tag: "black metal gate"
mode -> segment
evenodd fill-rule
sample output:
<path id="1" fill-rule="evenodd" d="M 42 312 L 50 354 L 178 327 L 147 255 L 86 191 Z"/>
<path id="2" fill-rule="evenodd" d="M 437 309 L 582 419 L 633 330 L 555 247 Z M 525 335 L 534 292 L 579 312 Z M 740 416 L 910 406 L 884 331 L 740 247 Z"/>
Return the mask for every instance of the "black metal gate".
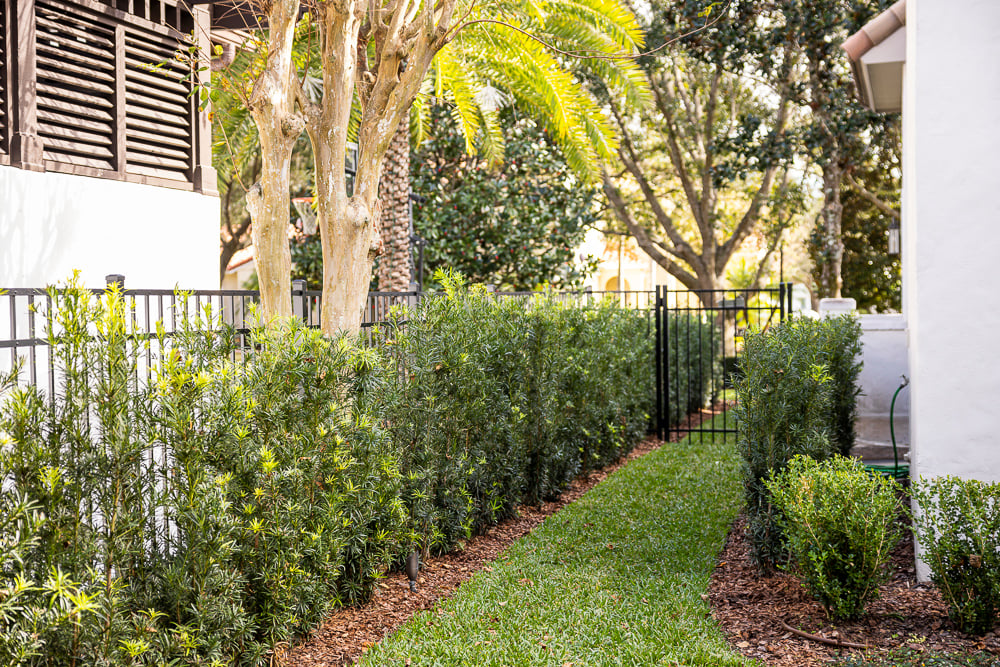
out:
<path id="1" fill-rule="evenodd" d="M 656 428 L 661 439 L 678 439 L 691 434 L 736 433 L 735 421 L 726 411 L 735 404 L 736 397 L 730 379 L 738 371 L 744 333 L 748 327 L 765 328 L 781 321 L 791 312 L 792 292 L 791 283 L 782 283 L 775 288 L 728 290 L 671 290 L 664 286 L 657 286 L 655 302 Z"/>

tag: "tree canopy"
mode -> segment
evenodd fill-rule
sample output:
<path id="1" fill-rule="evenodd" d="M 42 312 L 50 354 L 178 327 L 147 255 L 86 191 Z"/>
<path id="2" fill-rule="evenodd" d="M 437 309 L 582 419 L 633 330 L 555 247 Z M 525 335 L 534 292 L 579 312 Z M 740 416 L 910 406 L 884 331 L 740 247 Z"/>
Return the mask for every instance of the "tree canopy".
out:
<path id="1" fill-rule="evenodd" d="M 503 289 L 528 290 L 545 283 L 565 288 L 580 285 L 591 262 L 578 262 L 575 253 L 589 227 L 596 225 L 599 193 L 595 186 L 584 184 L 545 130 L 535 121 L 507 108 L 501 115 L 500 123 L 506 147 L 504 159 L 496 166 L 479 154 L 468 155 L 464 139 L 452 119 L 439 106 L 434 112 L 430 137 L 413 153 L 412 187 L 419 200 L 414 203 L 414 228 L 425 241 L 425 272 L 450 266 L 473 281 L 494 284 Z"/>

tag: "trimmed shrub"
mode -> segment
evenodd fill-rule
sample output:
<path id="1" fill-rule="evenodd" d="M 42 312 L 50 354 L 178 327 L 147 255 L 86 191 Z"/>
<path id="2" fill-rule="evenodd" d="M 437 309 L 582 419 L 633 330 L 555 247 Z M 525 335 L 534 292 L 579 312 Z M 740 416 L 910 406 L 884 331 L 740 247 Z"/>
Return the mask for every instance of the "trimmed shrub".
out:
<path id="1" fill-rule="evenodd" d="M 821 319 L 817 328 L 819 350 L 833 382 L 830 431 L 831 439 L 837 451 L 843 456 L 849 457 L 855 441 L 855 424 L 857 412 L 857 397 L 861 394 L 858 378 L 863 365 L 860 358 L 862 350 L 862 332 L 860 323 L 856 317 L 849 315 Z"/>
<path id="2" fill-rule="evenodd" d="M 383 425 L 385 391 L 392 388 L 393 371 L 376 352 L 342 338 L 331 340 L 298 325 L 252 333 L 255 352 L 235 362 L 227 359 L 233 332 L 210 333 L 195 324 L 173 338 L 149 386 L 137 382 L 137 359 L 146 357 L 143 339 L 133 337 L 122 297 L 113 290 L 99 299 L 73 286 L 52 296 L 59 307 L 49 314 L 49 337 L 59 392 L 49 400 L 33 388 L 12 388 L 0 405 L 0 480 L 47 519 L 30 525 L 30 539 L 19 539 L 18 572 L 28 580 L 44 582 L 61 572 L 60 597 L 73 596 L 78 585 L 93 613 L 77 614 L 72 623 L 40 617 L 37 631 L 47 664 L 267 664 L 276 646 L 315 626 L 333 606 L 365 598 L 398 549 L 405 520 L 395 449 Z M 14 520 L 5 506 L 2 521 Z"/>
<path id="3" fill-rule="evenodd" d="M 670 413 L 666 416 L 671 425 L 678 424 L 690 413 L 705 407 L 710 399 L 709 392 L 712 387 L 712 379 L 716 377 L 721 385 L 724 378 L 720 355 L 722 344 L 722 333 L 709 315 L 669 312 L 665 321 L 665 335 L 670 342 L 665 351 L 664 367 L 666 376 L 664 380 L 669 396 Z"/>
<path id="4" fill-rule="evenodd" d="M 602 466 L 626 453 L 646 431 L 652 402 L 651 346 L 645 317 L 609 302 L 586 306 L 567 305 L 542 293 L 527 300 L 497 298 L 478 285 L 467 289 L 459 275 L 437 273 L 444 293 L 424 297 L 419 306 L 405 315 L 408 323 L 387 334 L 406 374 L 397 402 L 390 409 L 390 422 L 401 453 L 405 501 L 410 510 L 414 547 L 441 552 L 509 515 L 518 502 L 538 503 L 561 493 L 580 470 Z"/>
<path id="5" fill-rule="evenodd" d="M 733 378 L 739 401 L 735 410 L 737 418 L 737 448 L 743 459 L 742 473 L 746 495 L 751 558 L 762 572 L 770 571 L 785 559 L 784 541 L 780 526 L 780 513 L 772 503 L 766 484 L 771 476 L 782 471 L 793 457 L 802 454 L 821 461 L 831 455 L 829 416 L 832 403 L 833 383 L 816 345 L 818 324 L 811 320 L 789 320 L 764 332 L 749 330 L 746 335 L 741 363 L 742 375 Z"/>
<path id="6" fill-rule="evenodd" d="M 949 617 L 959 630 L 971 634 L 983 634 L 993 629 L 1000 607 L 1000 483 L 991 483 L 948 476 L 929 480 L 923 479 L 913 485 L 912 494 L 916 505 L 914 513 L 923 560 L 930 566 L 933 579 L 949 606 Z"/>
<path id="7" fill-rule="evenodd" d="M 604 464 L 626 453 L 645 432 L 652 402 L 651 344 L 645 315 L 606 303 L 576 307 L 541 294 L 526 301 L 503 299 L 445 276 L 445 290 L 372 335 L 379 345 L 366 347 L 356 337 L 327 337 L 294 321 L 251 332 L 248 348 L 237 348 L 235 331 L 220 327 L 213 312 L 176 314 L 183 327 L 156 351 L 135 331 L 122 294 L 113 289 L 98 299 L 74 284 L 52 295 L 48 334 L 58 393 L 7 386 L 0 403 L 0 589 L 26 582 L 14 595 L 0 596 L 0 657 L 22 660 L 32 653 L 48 665 L 263 665 L 273 662 L 277 648 L 317 625 L 330 608 L 367 599 L 377 578 L 413 548 L 442 551 L 511 513 L 519 501 L 538 502 L 562 491 L 580 470 Z"/>
<path id="8" fill-rule="evenodd" d="M 795 456 L 784 470 L 766 483 L 773 504 L 781 514 L 781 523 L 794 567 L 803 578 L 803 584 L 822 605 L 832 619 L 852 619 L 861 614 L 867 602 L 878 596 L 878 586 L 885 578 L 885 566 L 891 548 L 899 537 L 893 526 L 900 510 L 898 484 L 881 476 L 868 474 L 857 460 L 838 456 L 819 462 L 807 457 Z"/>

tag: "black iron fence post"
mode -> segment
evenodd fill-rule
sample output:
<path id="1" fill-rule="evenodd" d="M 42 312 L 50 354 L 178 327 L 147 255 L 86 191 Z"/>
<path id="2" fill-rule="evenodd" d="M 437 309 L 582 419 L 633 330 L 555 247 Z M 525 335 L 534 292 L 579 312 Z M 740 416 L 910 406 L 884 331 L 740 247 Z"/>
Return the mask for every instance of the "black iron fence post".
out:
<path id="1" fill-rule="evenodd" d="M 295 279 L 291 281 L 292 291 L 291 291 L 293 314 L 307 325 L 311 324 L 307 318 L 308 309 L 307 305 L 306 286 L 306 281 L 303 279 Z"/>
<path id="2" fill-rule="evenodd" d="M 665 287 L 657 285 L 654 306 L 655 334 L 654 350 L 655 364 L 655 391 L 656 413 L 656 435 L 662 439 L 664 435 L 664 424 L 662 386 L 662 354 L 661 350 L 662 340 L 660 313 L 663 306 L 661 294 Z"/>

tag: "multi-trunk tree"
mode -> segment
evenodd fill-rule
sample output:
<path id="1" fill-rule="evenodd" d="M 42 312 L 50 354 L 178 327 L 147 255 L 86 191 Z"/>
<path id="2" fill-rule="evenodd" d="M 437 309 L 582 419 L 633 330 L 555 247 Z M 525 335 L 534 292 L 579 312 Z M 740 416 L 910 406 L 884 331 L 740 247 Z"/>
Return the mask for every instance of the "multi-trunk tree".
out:
<path id="1" fill-rule="evenodd" d="M 261 176 L 246 196 L 252 219 L 263 314 L 268 319 L 290 316 L 290 256 L 287 237 L 289 210 L 288 172 L 294 143 L 303 131 L 307 132 L 314 152 L 316 209 L 323 250 L 322 327 L 327 332 L 358 329 L 370 279 L 372 263 L 380 249 L 376 230 L 382 207 L 379 191 L 383 160 L 395 134 L 423 89 L 429 95 L 425 81 L 435 57 L 460 37 L 498 51 L 495 85 L 508 80 L 532 85 L 510 87 L 526 91 L 524 100 L 546 110 L 545 123 L 570 158 L 593 165 L 614 150 L 614 136 L 596 104 L 580 91 L 566 65 L 530 34 L 567 53 L 615 55 L 632 54 L 642 38 L 632 13 L 615 0 L 549 1 L 529 5 L 513 2 L 482 3 L 453 0 L 432 3 L 415 0 L 315 0 L 300 24 L 300 0 L 273 0 L 261 6 L 267 21 L 266 52 L 248 90 L 247 105 L 260 134 Z M 359 158 L 353 193 L 347 193 L 344 158 L 350 133 L 357 137 Z M 455 106 L 479 104 L 480 128 L 489 126 L 489 110 L 479 103 L 476 89 L 453 92 Z M 296 50 L 297 26 L 300 40 L 315 45 L 317 63 Z M 318 68 L 319 92 L 308 91 L 302 81 L 311 68 Z M 609 60 L 611 72 L 629 69 L 627 61 Z"/>
<path id="2" fill-rule="evenodd" d="M 704 13 L 705 2 L 654 2 L 650 30 L 653 41 L 662 41 L 700 19 L 706 28 L 681 41 L 676 50 L 644 58 L 643 66 L 656 106 L 633 116 L 609 99 L 609 105 L 623 138 L 617 152 L 621 171 L 603 173 L 603 187 L 613 213 L 647 254 L 689 289 L 713 290 L 721 286 L 729 261 L 766 214 L 777 214 L 776 199 L 780 199 L 790 154 L 787 137 L 790 121 L 794 59 L 790 45 L 765 54 L 740 33 L 753 29 L 755 18 L 749 8 L 730 4 L 721 16 Z M 758 61 L 766 57 L 774 66 L 771 78 L 763 80 Z"/>

